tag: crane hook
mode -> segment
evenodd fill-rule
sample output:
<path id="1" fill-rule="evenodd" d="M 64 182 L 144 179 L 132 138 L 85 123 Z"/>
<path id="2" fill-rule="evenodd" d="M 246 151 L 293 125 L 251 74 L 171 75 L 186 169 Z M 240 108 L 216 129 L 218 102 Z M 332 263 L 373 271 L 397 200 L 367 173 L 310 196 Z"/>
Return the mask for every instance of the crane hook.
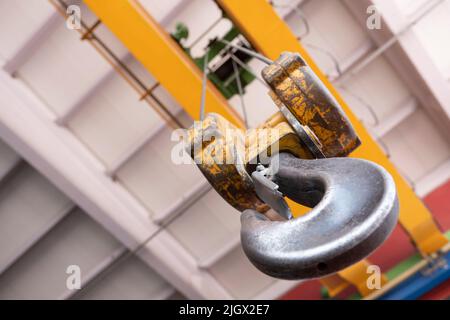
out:
<path id="1" fill-rule="evenodd" d="M 364 258 L 374 250 L 389 236 L 396 224 L 398 216 L 398 205 L 397 194 L 394 182 L 389 173 L 379 165 L 362 159 L 346 158 L 333 158 L 310 160 L 299 159 L 287 152 L 272 157 L 270 168 L 278 168 L 269 174 L 270 179 L 279 186 L 279 191 L 289 198 L 313 209 L 304 216 L 284 221 L 271 221 L 264 215 L 252 209 L 245 210 L 241 216 L 241 240 L 244 251 L 251 262 L 261 271 L 273 277 L 285 279 L 302 279 L 320 277 L 336 272 Z"/>

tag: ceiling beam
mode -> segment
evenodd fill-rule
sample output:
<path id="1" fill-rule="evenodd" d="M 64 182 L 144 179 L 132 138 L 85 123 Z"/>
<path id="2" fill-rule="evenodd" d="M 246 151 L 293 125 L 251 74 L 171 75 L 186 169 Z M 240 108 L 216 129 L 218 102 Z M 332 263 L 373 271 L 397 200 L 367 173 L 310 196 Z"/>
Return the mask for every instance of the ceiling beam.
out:
<path id="1" fill-rule="evenodd" d="M 63 21 L 60 15 L 55 11 L 50 16 L 33 34 L 18 51 L 14 53 L 13 57 L 11 57 L 7 60 L 3 66 L 3 69 L 10 74 L 14 74 L 34 53 L 40 46 L 44 41 L 56 28 Z"/>
<path id="2" fill-rule="evenodd" d="M 392 39 L 396 39 L 395 44 L 390 45 L 382 54 L 387 58 L 393 68 L 399 75 L 415 96 L 433 121 L 445 136 L 450 136 L 450 92 L 449 85 L 445 78 L 433 63 L 425 49 L 412 29 L 402 30 L 409 22 L 401 13 L 393 1 L 385 1 L 382 6 L 377 6 L 382 14 L 382 29 L 367 30 L 367 34 L 380 48 Z M 366 20 L 368 16 L 366 12 L 367 7 L 377 3 L 377 1 L 365 0 L 356 1 L 350 0 L 341 0 L 364 29 L 366 29 Z M 426 7 L 434 5 L 440 0 L 427 2 Z"/>

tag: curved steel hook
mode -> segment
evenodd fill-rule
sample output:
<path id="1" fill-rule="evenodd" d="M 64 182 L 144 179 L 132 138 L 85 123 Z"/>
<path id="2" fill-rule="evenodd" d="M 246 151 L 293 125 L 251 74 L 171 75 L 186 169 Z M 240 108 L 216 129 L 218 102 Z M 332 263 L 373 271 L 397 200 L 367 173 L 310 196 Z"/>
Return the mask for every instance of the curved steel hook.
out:
<path id="1" fill-rule="evenodd" d="M 271 221 L 265 216 L 253 210 L 245 210 L 241 217 L 241 240 L 245 253 L 253 264 L 263 272 L 271 276 L 284 279 L 302 279 L 319 277 L 336 272 L 362 259 L 379 246 L 388 236 L 396 225 L 398 214 L 398 201 L 394 181 L 387 171 L 374 163 L 362 159 L 344 158 L 334 158 L 311 160 L 299 159 L 288 153 L 281 153 L 278 158 L 279 169 L 270 178 L 279 185 L 279 190 L 286 196 L 299 203 L 313 208 L 308 214 L 295 219 L 284 221 Z"/>

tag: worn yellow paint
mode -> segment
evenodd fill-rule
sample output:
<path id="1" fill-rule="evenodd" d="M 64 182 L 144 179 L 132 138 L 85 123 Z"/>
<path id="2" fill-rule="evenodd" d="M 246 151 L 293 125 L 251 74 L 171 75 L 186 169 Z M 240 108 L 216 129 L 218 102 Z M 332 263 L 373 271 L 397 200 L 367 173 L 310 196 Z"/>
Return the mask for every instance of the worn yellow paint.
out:
<path id="1" fill-rule="evenodd" d="M 246 151 L 245 138 L 244 132 L 233 125 L 219 114 L 213 113 L 209 113 L 202 122 L 193 126 L 189 130 L 188 144 L 189 143 L 191 156 L 196 162 L 198 167 L 209 182 L 220 195 L 232 206 L 241 212 L 247 209 L 252 209 L 264 213 L 269 210 L 269 207 L 259 199 L 254 190 L 251 179 L 245 168 Z M 232 130 L 233 134 L 229 135 Z"/>
<path id="2" fill-rule="evenodd" d="M 391 173 L 396 183 L 400 205 L 400 223 L 414 241 L 421 253 L 426 254 L 434 253 L 441 248 L 448 242 L 435 223 L 430 213 L 389 160 L 361 123 L 355 116 L 330 82 L 317 66 L 306 50 L 301 45 L 289 28 L 278 16 L 268 2 L 264 0 L 218 0 L 219 4 L 230 18 L 239 28 L 254 47 L 258 51 L 272 59 L 276 59 L 283 51 L 298 52 L 334 96 L 343 108 L 361 140 L 362 144 L 351 156 L 368 159 L 381 165 Z"/>
<path id="3" fill-rule="evenodd" d="M 193 119 L 199 119 L 201 94 L 202 73 L 177 44 L 141 6 L 136 0 L 83 0 L 90 9 L 94 12 L 104 25 L 108 27 L 133 55 L 160 83 L 185 110 Z M 206 94 L 206 104 L 205 113 L 212 112 L 219 113 L 236 126 L 243 127 L 243 121 L 235 111 L 230 108 L 226 100 L 214 86 L 208 82 Z"/>
<path id="4" fill-rule="evenodd" d="M 286 107 L 300 124 L 312 132 L 310 136 L 322 153 L 327 157 L 332 157 L 347 156 L 361 144 L 351 124 L 335 100 L 330 95 L 325 87 L 297 53 L 285 52 L 273 63 L 265 67 L 262 71 L 262 76 L 271 89 L 270 95 L 279 108 Z"/>
<path id="5" fill-rule="evenodd" d="M 198 167 L 209 182 L 214 188 L 228 203 L 239 211 L 250 209 L 273 216 L 273 212 L 269 211 L 270 207 L 259 199 L 254 189 L 250 176 L 247 172 L 248 166 L 255 166 L 262 159 L 269 161 L 273 152 L 288 152 L 300 158 L 313 158 L 308 149 L 301 143 L 300 139 L 289 124 L 285 121 L 274 123 L 272 118 L 258 129 L 246 132 L 234 126 L 219 114 L 209 113 L 201 123 L 194 124 L 189 130 L 188 141 L 191 156 L 196 162 Z"/>

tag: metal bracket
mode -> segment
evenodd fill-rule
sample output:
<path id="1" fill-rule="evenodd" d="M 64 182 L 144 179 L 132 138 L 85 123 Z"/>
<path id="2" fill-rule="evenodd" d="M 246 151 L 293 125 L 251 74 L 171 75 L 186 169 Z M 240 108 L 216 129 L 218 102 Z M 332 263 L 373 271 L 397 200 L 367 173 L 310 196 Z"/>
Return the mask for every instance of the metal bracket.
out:
<path id="1" fill-rule="evenodd" d="M 319 140 L 312 130 L 310 130 L 308 126 L 303 126 L 284 104 L 280 103 L 280 110 L 294 130 L 313 155 L 314 157 L 319 159 L 326 157 L 322 151 L 322 146 Z"/>

